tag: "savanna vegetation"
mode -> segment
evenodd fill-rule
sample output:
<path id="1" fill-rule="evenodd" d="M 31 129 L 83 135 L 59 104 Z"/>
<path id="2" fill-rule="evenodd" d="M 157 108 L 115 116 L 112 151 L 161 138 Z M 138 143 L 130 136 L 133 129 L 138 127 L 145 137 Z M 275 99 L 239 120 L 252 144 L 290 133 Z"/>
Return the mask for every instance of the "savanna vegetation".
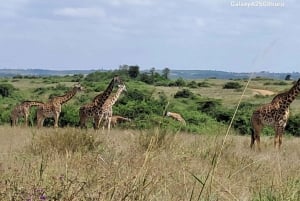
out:
<path id="1" fill-rule="evenodd" d="M 291 106 L 291 116 L 289 120 L 283 142 L 282 152 L 277 152 L 272 148 L 274 129 L 268 128 L 263 129 L 262 154 L 249 150 L 250 136 L 250 117 L 253 110 L 261 104 L 269 102 L 274 96 L 265 95 L 264 91 L 276 93 L 289 89 L 292 85 L 292 80 L 276 80 L 260 78 L 251 80 L 239 105 L 238 104 L 248 80 L 220 80 L 216 79 L 186 80 L 180 78 L 176 80 L 169 80 L 170 70 L 166 68 L 160 75 L 153 68 L 146 72 L 140 72 L 139 67 L 123 65 L 118 70 L 106 72 L 96 72 L 86 75 L 52 76 L 53 77 L 19 76 L 0 79 L 0 200 L 300 200 L 299 148 L 300 122 L 300 102 L 297 98 Z M 120 75 L 127 87 L 127 92 L 123 94 L 114 107 L 114 113 L 133 120 L 120 125 L 108 134 L 104 131 L 93 131 L 91 121 L 87 130 L 77 128 L 79 120 L 78 111 L 80 106 L 91 101 L 93 97 L 102 92 L 115 74 Z M 86 88 L 63 106 L 58 129 L 47 128 L 53 125 L 53 119 L 46 119 L 43 129 L 36 129 L 35 108 L 31 111 L 29 128 L 18 127 L 12 128 L 8 126 L 10 112 L 15 105 L 23 100 L 34 100 L 45 101 L 54 96 L 63 94 L 78 81 Z M 166 111 L 179 112 L 187 122 L 186 126 L 164 115 Z M 228 129 L 231 122 L 232 126 Z"/>

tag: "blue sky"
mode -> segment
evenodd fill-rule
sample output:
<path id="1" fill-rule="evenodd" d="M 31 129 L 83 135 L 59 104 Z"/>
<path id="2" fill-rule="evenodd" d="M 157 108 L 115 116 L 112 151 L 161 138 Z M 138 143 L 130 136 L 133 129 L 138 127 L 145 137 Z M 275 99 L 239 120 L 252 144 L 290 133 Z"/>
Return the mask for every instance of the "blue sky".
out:
<path id="1" fill-rule="evenodd" d="M 138 65 L 143 69 L 149 69 L 153 67 L 160 69 L 167 67 L 171 69 L 205 69 L 244 72 L 268 71 L 273 72 L 287 72 L 300 71 L 300 4 L 296 0 L 248 1 L 215 0 L 7 0 L 0 3 L 0 68 L 30 68 L 53 69 L 116 69 L 121 64 Z M 272 6 L 276 2 L 278 6 Z M 265 6 L 254 6 L 261 4 Z"/>

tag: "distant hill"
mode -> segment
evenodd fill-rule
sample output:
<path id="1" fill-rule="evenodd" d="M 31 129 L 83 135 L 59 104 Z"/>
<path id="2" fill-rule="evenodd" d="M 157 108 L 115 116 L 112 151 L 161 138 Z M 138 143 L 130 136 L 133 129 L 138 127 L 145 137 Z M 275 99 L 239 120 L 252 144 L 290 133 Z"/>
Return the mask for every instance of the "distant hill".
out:
<path id="1" fill-rule="evenodd" d="M 17 75 L 28 76 L 62 76 L 66 75 L 83 74 L 87 74 L 97 71 L 95 70 L 53 70 L 35 69 L 0 69 L 0 77 L 12 77 Z"/>
<path id="2" fill-rule="evenodd" d="M 207 78 L 226 79 L 240 79 L 249 78 L 251 75 L 251 73 L 246 73 L 248 72 L 243 73 L 231 72 L 222 71 L 208 70 L 171 70 L 170 77 L 171 78 L 175 79 L 181 77 L 185 79 L 203 79 Z M 291 75 L 291 79 L 296 79 L 300 78 L 300 74 L 299 72 L 285 73 L 277 73 L 262 71 L 263 72 L 259 72 L 253 73 L 252 77 L 260 77 L 278 79 L 285 79 L 286 75 Z"/>
<path id="3" fill-rule="evenodd" d="M 203 79 L 207 78 L 226 79 L 239 79 L 248 78 L 252 74 L 247 72 L 243 73 L 231 72 L 211 70 L 170 70 L 170 78 L 173 79 L 181 78 L 186 79 Z M 108 71 L 106 70 L 55 70 L 33 69 L 0 69 L 0 77 L 12 77 L 17 75 L 28 76 L 61 76 L 77 74 L 88 74 L 97 71 Z M 292 79 L 296 79 L 300 78 L 300 72 L 284 73 L 276 73 L 263 71 L 261 72 L 257 72 L 253 74 L 253 77 L 261 77 L 277 79 L 285 79 L 286 75 L 290 74 Z M 158 73 L 162 71 L 157 70 Z M 144 72 L 146 71 L 141 71 Z"/>

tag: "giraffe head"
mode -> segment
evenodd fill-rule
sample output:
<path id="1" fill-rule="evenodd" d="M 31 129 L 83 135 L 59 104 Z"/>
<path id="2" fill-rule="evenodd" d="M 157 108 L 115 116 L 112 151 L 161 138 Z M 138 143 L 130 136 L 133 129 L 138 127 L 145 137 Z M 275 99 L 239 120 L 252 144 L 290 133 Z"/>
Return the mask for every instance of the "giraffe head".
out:
<path id="1" fill-rule="evenodd" d="M 123 85 L 124 85 L 122 80 L 121 79 L 118 75 L 115 75 L 113 79 L 114 84 Z"/>
<path id="2" fill-rule="evenodd" d="M 124 84 L 118 84 L 118 88 L 122 91 L 123 91 L 127 92 L 126 85 Z"/>

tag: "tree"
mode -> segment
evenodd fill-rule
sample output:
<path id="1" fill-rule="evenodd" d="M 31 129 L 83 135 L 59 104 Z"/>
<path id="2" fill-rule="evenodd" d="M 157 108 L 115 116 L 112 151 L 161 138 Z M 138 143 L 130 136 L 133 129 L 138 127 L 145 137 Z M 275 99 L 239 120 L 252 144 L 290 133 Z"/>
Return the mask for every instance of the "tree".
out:
<path id="1" fill-rule="evenodd" d="M 162 70 L 162 74 L 165 79 L 168 79 L 169 78 L 170 70 L 169 68 L 165 68 Z"/>
<path id="2" fill-rule="evenodd" d="M 128 73 L 131 78 L 136 78 L 139 74 L 139 66 L 135 65 L 137 66 L 129 66 L 129 68 Z"/>
<path id="3" fill-rule="evenodd" d="M 287 74 L 285 78 L 285 80 L 291 80 L 291 75 L 289 74 Z"/>

